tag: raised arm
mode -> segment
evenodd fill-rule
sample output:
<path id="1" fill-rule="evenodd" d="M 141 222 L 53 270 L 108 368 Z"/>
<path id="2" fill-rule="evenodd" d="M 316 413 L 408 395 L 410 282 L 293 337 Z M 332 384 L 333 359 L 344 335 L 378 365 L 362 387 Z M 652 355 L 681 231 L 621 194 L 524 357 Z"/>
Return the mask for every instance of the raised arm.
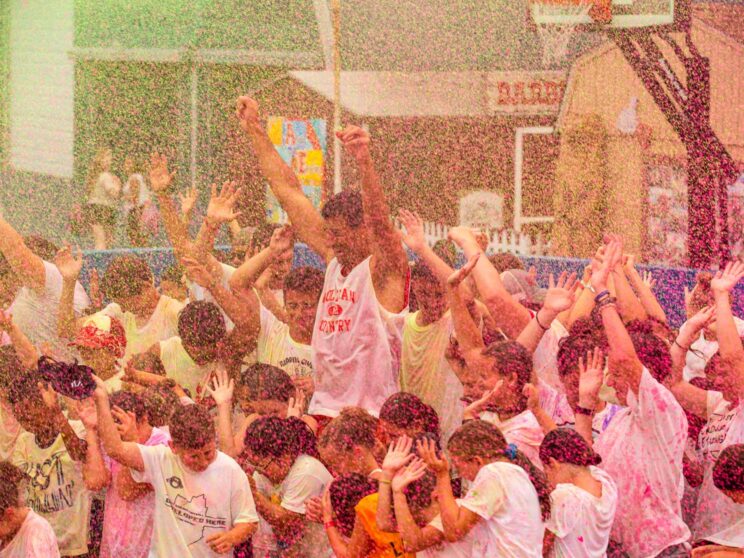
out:
<path id="1" fill-rule="evenodd" d="M 365 225 L 372 242 L 372 274 L 377 294 L 384 293 L 381 301 L 388 310 L 399 311 L 405 306 L 408 266 L 407 256 L 390 218 L 390 210 L 379 177 L 374 166 L 369 148 L 370 136 L 364 129 L 356 126 L 349 126 L 337 134 L 345 149 L 355 158 L 361 174 L 362 196 Z"/>
<path id="2" fill-rule="evenodd" d="M 198 233 L 194 248 L 196 259 L 200 260 L 212 254 L 216 236 L 223 224 L 231 222 L 241 215 L 241 211 L 235 212 L 234 208 L 242 191 L 240 187 L 236 189 L 236 182 L 226 181 L 219 192 L 216 184 L 211 185 L 211 194 L 205 218 Z"/>
<path id="3" fill-rule="evenodd" d="M 245 293 L 254 289 L 259 278 L 275 259 L 293 249 L 294 234 L 293 227 L 285 226 L 274 231 L 270 240 L 269 246 L 260 251 L 242 264 L 236 270 L 230 278 L 229 282 L 230 288 L 234 291 Z"/>
<path id="4" fill-rule="evenodd" d="M 417 458 L 407 466 L 399 470 L 394 477 L 392 483 L 393 499 L 398 531 L 401 537 L 405 551 L 413 553 L 421 551 L 441 543 L 444 538 L 442 532 L 433 527 L 428 525 L 422 528 L 418 526 L 410 510 L 405 492 L 406 486 L 426 475 L 427 466 L 420 458 Z"/>
<path id="5" fill-rule="evenodd" d="M 14 324 L 12 315 L 6 313 L 0 309 L 0 331 L 4 331 L 8 336 L 18 358 L 23 366 L 27 369 L 35 369 L 40 355 L 36 348 L 22 331 Z"/>
<path id="6" fill-rule="evenodd" d="M 714 295 L 716 315 L 716 328 L 720 354 L 726 365 L 732 367 L 733 377 L 735 383 L 733 387 L 740 395 L 744 397 L 744 348 L 736 326 L 730 303 L 730 293 L 744 275 L 744 265 L 740 262 L 729 262 L 723 271 L 718 271 L 711 283 L 711 289 Z"/>
<path id="7" fill-rule="evenodd" d="M 73 339 L 77 331 L 76 319 L 74 313 L 74 298 L 76 286 L 83 263 L 82 258 L 82 254 L 78 248 L 73 252 L 69 245 L 59 251 L 55 257 L 54 262 L 60 273 L 63 279 L 63 283 L 58 312 L 58 323 L 57 332 L 59 337 L 63 339 Z"/>
<path id="8" fill-rule="evenodd" d="M 639 300 L 648 316 L 666 324 L 667 318 L 664 311 L 653 292 L 654 283 L 650 272 L 646 272 L 642 277 L 635 266 L 635 259 L 633 255 L 629 255 L 624 266 L 625 273 L 631 285 L 637 294 Z"/>
<path id="9" fill-rule="evenodd" d="M 393 478 L 400 470 L 410 463 L 415 456 L 411 451 L 413 440 L 407 436 L 403 435 L 389 445 L 388 451 L 382 465 L 382 475 L 379 480 L 378 493 L 378 502 L 376 516 L 376 524 L 381 531 L 388 532 L 396 532 L 395 519 L 392 512 L 392 498 L 391 485 Z"/>
<path id="10" fill-rule="evenodd" d="M 97 415 L 95 405 L 91 398 L 78 402 L 74 402 L 73 407 L 86 429 L 86 456 L 82 470 L 85 487 L 89 490 L 93 491 L 97 491 L 101 490 L 109 485 L 111 480 L 111 476 L 109 471 L 105 464 L 100 446 L 100 441 L 98 437 Z"/>
<path id="11" fill-rule="evenodd" d="M 257 102 L 248 96 L 238 97 L 236 113 L 242 128 L 250 139 L 262 172 L 268 181 L 272 191 L 296 228 L 300 239 L 327 261 L 333 257 L 332 248 L 326 243 L 324 221 L 309 199 L 304 194 L 297 178 L 293 171 L 283 160 L 272 143 L 260 121 Z"/>
<path id="12" fill-rule="evenodd" d="M 635 320 L 645 320 L 647 316 L 646 312 L 630 285 L 626 276 L 622 261 L 623 240 L 621 235 L 607 235 L 607 241 L 611 240 L 616 242 L 620 245 L 621 257 L 610 271 L 610 291 L 614 285 L 614 291 L 613 295 L 617 300 L 617 310 L 625 323 Z"/>
<path id="13" fill-rule="evenodd" d="M 235 459 L 242 449 L 237 447 L 233 434 L 232 423 L 234 380 L 229 378 L 225 370 L 218 369 L 212 377 L 211 384 L 207 384 L 206 388 L 208 393 L 213 399 L 217 406 L 217 430 L 219 446 L 222 452 Z"/>
<path id="14" fill-rule="evenodd" d="M 41 258 L 35 254 L 27 247 L 23 237 L 0 215 L 0 252 L 7 262 L 12 272 L 17 278 L 21 285 L 29 288 L 37 292 L 43 292 L 46 281 L 46 274 L 44 264 Z"/>
<path id="15" fill-rule="evenodd" d="M 429 269 L 439 278 L 445 284 L 454 271 L 452 268 L 433 251 L 426 241 L 423 229 L 423 223 L 420 217 L 414 213 L 404 209 L 399 209 L 399 218 L 405 229 L 405 234 L 401 233 L 402 239 L 406 246 L 418 256 Z"/>
<path id="16" fill-rule="evenodd" d="M 499 327 L 512 339 L 516 339 L 530 320 L 530 314 L 528 310 L 511 296 L 505 288 L 497 271 L 486 257 L 481 257 L 473 271 L 473 275 L 482 300 Z M 455 227 L 449 230 L 449 237 L 461 248 L 468 260 L 476 254 L 483 253 L 472 231 L 465 227 Z"/>
<path id="17" fill-rule="evenodd" d="M 172 185 L 176 172 L 169 172 L 167 157 L 156 152 L 151 155 L 149 175 L 151 187 L 157 198 L 166 232 L 177 257 L 181 257 L 192 249 L 192 243 L 188 234 L 188 228 L 181 218 L 177 207 L 171 195 Z"/>
<path id="18" fill-rule="evenodd" d="M 637 355 L 631 339 L 621 319 L 615 304 L 610 301 L 609 296 L 608 283 L 611 271 L 617 266 L 622 256 L 622 248 L 620 243 L 613 239 L 608 244 L 605 252 L 603 261 L 594 260 L 591 283 L 597 294 L 595 299 L 600 306 L 600 310 L 609 345 L 609 366 L 627 378 L 628 386 L 637 394 L 639 390 L 643 367 Z"/>
<path id="19" fill-rule="evenodd" d="M 140 472 L 144 472 L 144 462 L 137 443 L 122 441 L 113 419 L 105 384 L 100 378 L 94 376 L 97 386 L 94 395 L 98 419 L 99 434 L 104 448 L 108 456 L 125 466 Z"/>
<path id="20" fill-rule="evenodd" d="M 672 359 L 672 374 L 669 381 L 669 388 L 683 409 L 707 420 L 707 391 L 699 388 L 684 380 L 683 373 L 687 355 L 691 345 L 700 337 L 700 332 L 710 325 L 715 318 L 715 307 L 705 307 L 685 323 L 670 348 L 670 352 Z"/>
<path id="21" fill-rule="evenodd" d="M 58 397 L 56 393 L 51 387 L 40 382 L 38 386 L 43 402 L 51 411 L 53 416 L 52 421 L 57 430 L 61 435 L 66 448 L 74 461 L 84 463 L 87 455 L 87 444 L 85 440 L 80 439 L 69 423 L 68 419 L 63 413 L 59 405 Z"/>

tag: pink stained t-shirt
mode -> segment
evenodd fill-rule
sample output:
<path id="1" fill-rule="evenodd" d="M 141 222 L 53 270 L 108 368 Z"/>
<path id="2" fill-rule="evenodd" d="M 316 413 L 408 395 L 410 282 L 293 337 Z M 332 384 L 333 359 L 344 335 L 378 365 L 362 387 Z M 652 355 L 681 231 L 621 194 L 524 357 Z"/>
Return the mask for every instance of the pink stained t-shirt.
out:
<path id="1" fill-rule="evenodd" d="M 311 346 L 313 350 L 313 367 L 315 374 L 315 391 L 309 405 L 309 413 L 334 417 L 345 407 L 354 406 L 363 408 L 376 416 L 385 400 L 397 391 L 397 376 L 399 364 L 400 339 L 391 323 L 391 318 L 396 315 L 388 312 L 379 304 L 375 292 L 368 258 L 351 270 L 348 275 L 343 276 L 341 264 L 334 258 L 327 267 L 322 295 L 318 306 Z"/>
<path id="2" fill-rule="evenodd" d="M 644 367 L 637 396 L 630 390 L 627 396 L 628 407 L 617 413 L 608 426 L 597 438 L 594 447 L 602 458 L 601 468 L 611 475 L 618 488 L 618 503 L 611 538 L 618 541 L 632 558 L 655 556 L 666 548 L 690 540 L 690 530 L 682 520 L 681 503 L 684 490 L 682 463 L 687 437 L 687 420 L 683 410 L 671 392 L 653 378 Z"/>
<path id="3" fill-rule="evenodd" d="M 118 463 L 111 459 L 110 466 L 112 481 L 106 495 L 106 503 L 104 517 L 103 535 L 101 545 L 100 558 L 148 558 L 151 543 L 155 503 L 155 495 L 152 491 L 133 501 L 125 501 L 121 499 L 116 489 L 115 482 L 116 475 L 124 468 Z M 171 437 L 164 431 L 154 427 L 149 439 L 145 442 L 145 446 L 167 445 Z"/>
<path id="4" fill-rule="evenodd" d="M 500 429 L 508 443 L 512 443 L 537 467 L 542 470 L 543 466 L 539 456 L 539 449 L 544 437 L 544 432 L 533 413 L 528 409 L 504 421 L 500 420 L 497 413 L 488 411 L 481 413 L 479 418 L 496 426 Z"/>

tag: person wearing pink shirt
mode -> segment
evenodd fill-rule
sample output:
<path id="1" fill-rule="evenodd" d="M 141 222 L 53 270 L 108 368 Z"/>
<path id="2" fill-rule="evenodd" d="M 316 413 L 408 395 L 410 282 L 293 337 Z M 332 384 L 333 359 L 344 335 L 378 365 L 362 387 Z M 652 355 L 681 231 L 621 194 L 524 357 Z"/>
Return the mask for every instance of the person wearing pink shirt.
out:
<path id="1" fill-rule="evenodd" d="M 681 504 L 684 488 L 682 464 L 687 438 L 687 421 L 683 410 L 673 395 L 662 383 L 671 371 L 671 358 L 663 342 L 653 335 L 635 341 L 646 353 L 646 367 L 641 361 L 607 288 L 610 271 L 622 258 L 622 245 L 613 237 L 607 244 L 603 260 L 594 260 L 591 284 L 597 293 L 596 302 L 607 337 L 609 350 L 609 371 L 606 384 L 615 389 L 618 399 L 626 408 L 619 412 L 594 443 L 594 448 L 602 458 L 602 469 L 611 475 L 618 488 L 618 502 L 611 538 L 620 543 L 631 558 L 641 558 L 657 556 L 689 556 L 691 531 L 682 519 Z M 580 380 L 576 427 L 588 443 L 592 444 L 592 420 L 603 378 L 601 359 L 590 359 L 596 365 L 584 370 Z M 653 363 L 648 356 L 650 347 L 655 349 Z"/>

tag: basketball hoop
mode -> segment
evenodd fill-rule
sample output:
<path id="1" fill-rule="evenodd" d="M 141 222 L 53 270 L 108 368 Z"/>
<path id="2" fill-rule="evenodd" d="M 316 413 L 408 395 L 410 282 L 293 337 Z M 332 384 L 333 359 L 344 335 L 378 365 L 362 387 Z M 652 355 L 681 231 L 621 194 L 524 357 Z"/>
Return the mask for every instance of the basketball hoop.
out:
<path id="1" fill-rule="evenodd" d="M 540 0 L 531 2 L 532 14 L 540 40 L 543 46 L 542 62 L 544 67 L 553 68 L 560 65 L 566 58 L 570 41 L 578 28 L 576 22 L 589 17 L 589 13 L 594 4 L 591 0 L 579 0 L 575 1 L 559 0 Z"/>

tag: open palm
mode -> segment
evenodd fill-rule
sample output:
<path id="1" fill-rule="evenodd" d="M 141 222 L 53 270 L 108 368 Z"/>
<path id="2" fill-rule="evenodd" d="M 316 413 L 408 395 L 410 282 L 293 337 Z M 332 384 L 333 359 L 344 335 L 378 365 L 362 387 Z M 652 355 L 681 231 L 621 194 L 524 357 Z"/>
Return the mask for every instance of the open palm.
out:
<path id="1" fill-rule="evenodd" d="M 558 314 L 567 310 L 574 304 L 576 292 L 579 284 L 576 278 L 576 272 L 569 275 L 564 271 L 559 277 L 558 282 L 555 282 L 552 274 L 550 275 L 549 284 L 549 288 L 546 294 L 543 306 L 548 311 Z"/>
<path id="2" fill-rule="evenodd" d="M 424 234 L 422 219 L 416 214 L 410 211 L 403 209 L 399 209 L 399 218 L 401 223 L 405 228 L 405 233 L 401 232 L 402 240 L 412 251 L 417 252 L 425 246 L 426 242 Z"/>
<path id="3" fill-rule="evenodd" d="M 157 152 L 151 154 L 149 174 L 151 189 L 157 193 L 163 193 L 167 191 L 176 173 L 175 171 L 171 173 L 168 170 L 168 162 L 166 156 L 162 155 Z"/>
<path id="4" fill-rule="evenodd" d="M 744 276 L 744 264 L 738 261 L 734 262 L 729 262 L 726 266 L 724 270 L 719 270 L 711 282 L 711 289 L 715 292 L 730 292 Z"/>
<path id="5" fill-rule="evenodd" d="M 220 224 L 234 220 L 241 215 L 241 211 L 235 212 L 234 209 L 235 205 L 241 192 L 241 189 L 236 188 L 236 182 L 228 181 L 223 184 L 222 190 L 218 193 L 216 184 L 212 184 L 211 197 L 207 210 L 207 218 L 211 223 Z"/>

